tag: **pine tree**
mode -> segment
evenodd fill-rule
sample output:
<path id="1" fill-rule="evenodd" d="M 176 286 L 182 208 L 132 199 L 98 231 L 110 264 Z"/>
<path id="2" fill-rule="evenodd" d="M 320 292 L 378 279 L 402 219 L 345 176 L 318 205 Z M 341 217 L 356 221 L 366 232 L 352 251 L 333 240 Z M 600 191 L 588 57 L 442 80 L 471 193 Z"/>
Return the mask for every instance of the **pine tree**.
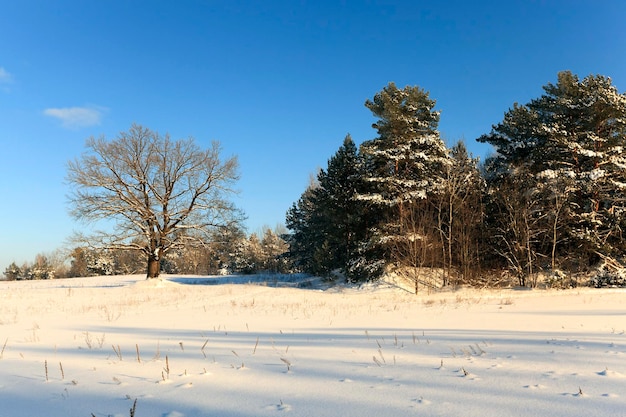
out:
<path id="1" fill-rule="evenodd" d="M 552 269 L 557 267 L 556 257 L 561 253 L 563 262 L 577 269 L 584 265 L 576 265 L 575 259 L 588 258 L 591 264 L 603 256 L 622 257 L 626 249 L 621 234 L 625 224 L 626 157 L 623 151 L 626 144 L 626 95 L 619 93 L 609 78 L 602 76 L 588 76 L 581 81 L 568 70 L 558 74 L 557 84 L 546 85 L 542 96 L 525 105 L 516 105 L 506 113 L 503 122 L 494 126 L 490 134 L 482 136 L 477 140 L 495 145 L 498 154 L 486 164 L 487 178 L 491 186 L 507 182 L 522 185 L 527 197 L 538 200 L 533 216 L 537 226 L 531 243 L 535 251 L 545 258 L 549 258 Z"/>
<path id="2" fill-rule="evenodd" d="M 256 273 L 262 270 L 263 256 L 263 251 L 259 237 L 256 233 L 252 233 L 248 238 L 243 238 L 240 242 L 240 247 L 238 250 L 239 256 L 237 257 L 236 270 L 246 274 Z"/>
<path id="3" fill-rule="evenodd" d="M 241 241 L 247 238 L 245 233 L 239 223 L 233 223 L 226 226 L 218 228 L 212 233 L 209 245 L 209 252 L 212 259 L 211 265 L 219 272 L 237 271 L 237 263 L 238 251 L 241 247 Z M 207 253 L 204 253 L 204 257 L 206 257 Z M 201 252 L 207 252 L 204 250 Z"/>
<path id="4" fill-rule="evenodd" d="M 288 264 L 285 259 L 284 255 L 288 250 L 288 245 L 279 234 L 268 228 L 266 228 L 263 233 L 263 237 L 261 241 L 262 257 L 261 266 L 262 270 L 274 273 L 284 273 L 288 272 Z"/>
<path id="5" fill-rule="evenodd" d="M 360 151 L 365 163 L 364 189 L 359 193 L 359 199 L 367 204 L 367 212 L 370 220 L 369 237 L 364 244 L 364 262 L 369 261 L 374 266 L 373 273 L 382 273 L 381 266 L 392 262 L 394 248 L 403 241 L 413 241 L 414 237 L 410 236 L 413 232 L 406 230 L 401 219 L 412 218 L 411 210 L 420 210 L 421 204 L 430 197 L 440 193 L 444 178 L 444 167 L 449 163 L 447 150 L 437 130 L 440 113 L 434 110 L 435 101 L 429 98 L 429 94 L 420 88 L 407 86 L 399 90 L 394 83 L 389 83 L 382 91 L 376 94 L 372 100 L 367 100 L 365 104 L 379 120 L 371 126 L 377 130 L 378 137 L 362 144 Z"/>
<path id="6" fill-rule="evenodd" d="M 4 275 L 6 280 L 12 281 L 15 280 L 20 279 L 22 271 L 21 270 L 14 261 L 5 269 Z"/>

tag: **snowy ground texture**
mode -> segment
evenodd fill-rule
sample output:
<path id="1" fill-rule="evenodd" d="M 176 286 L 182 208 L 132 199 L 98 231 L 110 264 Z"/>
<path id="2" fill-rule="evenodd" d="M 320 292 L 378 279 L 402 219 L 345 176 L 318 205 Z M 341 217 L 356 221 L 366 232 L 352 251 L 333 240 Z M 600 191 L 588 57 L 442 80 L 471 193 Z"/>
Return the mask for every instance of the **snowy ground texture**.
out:
<path id="1" fill-rule="evenodd" d="M 0 416 L 128 417 L 135 401 L 134 417 L 230 416 L 235 417 L 283 416 L 376 416 L 626 416 L 626 290 L 617 289 L 532 290 L 468 290 L 416 296 L 388 284 L 361 288 L 321 288 L 314 283 L 293 281 L 281 286 L 278 280 L 266 279 L 266 285 L 253 285 L 246 280 L 173 277 L 147 281 L 138 275 L 45 281 L 0 282 Z"/>

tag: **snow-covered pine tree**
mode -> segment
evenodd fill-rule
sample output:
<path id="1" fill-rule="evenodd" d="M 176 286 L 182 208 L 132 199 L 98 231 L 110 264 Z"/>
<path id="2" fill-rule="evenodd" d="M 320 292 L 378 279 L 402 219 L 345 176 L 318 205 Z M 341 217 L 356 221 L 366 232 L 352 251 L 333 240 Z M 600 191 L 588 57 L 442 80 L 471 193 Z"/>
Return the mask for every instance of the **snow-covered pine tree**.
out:
<path id="1" fill-rule="evenodd" d="M 246 274 L 256 273 L 262 270 L 264 255 L 261 241 L 256 233 L 252 232 L 247 239 L 244 237 L 239 240 L 239 245 L 235 248 L 236 252 L 233 257 L 233 271 L 240 272 Z"/>
<path id="2" fill-rule="evenodd" d="M 5 269 L 4 275 L 6 280 L 12 281 L 15 280 L 20 279 L 21 274 L 21 270 L 14 261 Z"/>
<path id="3" fill-rule="evenodd" d="M 113 275 L 115 270 L 115 263 L 112 251 L 108 250 L 92 250 L 94 249 L 86 251 L 87 268 L 88 274 L 93 276 L 102 275 Z"/>
<path id="4" fill-rule="evenodd" d="M 278 233 L 269 228 L 264 228 L 263 235 L 261 242 L 262 255 L 261 270 L 274 273 L 285 273 L 289 271 L 288 262 L 286 262 L 285 255 L 288 250 L 288 245 Z"/>
<path id="5" fill-rule="evenodd" d="M 626 95 L 619 93 L 608 77 L 591 75 L 581 80 L 569 71 L 559 72 L 557 84 L 546 85 L 542 96 L 523 106 L 516 105 L 506 113 L 503 122 L 493 126 L 491 133 L 477 139 L 495 146 L 497 154 L 486 163 L 487 178 L 491 186 L 502 180 L 517 178 L 516 182 L 524 184 L 526 195 L 541 200 L 535 213 L 545 215 L 541 228 L 533 239 L 533 243 L 542 256 L 551 258 L 552 269 L 557 267 L 556 257 L 574 269 L 587 265 L 575 265 L 574 260 L 583 258 L 594 264 L 601 257 L 623 257 L 626 249 L 621 232 L 626 224 L 625 209 L 626 169 Z"/>
<path id="6" fill-rule="evenodd" d="M 210 256 L 212 261 L 211 269 L 210 273 L 224 273 L 239 272 L 239 266 L 241 266 L 242 242 L 247 239 L 245 232 L 239 223 L 233 223 L 226 226 L 215 229 L 211 234 L 208 251 L 203 249 L 203 258 Z"/>
<path id="7" fill-rule="evenodd" d="M 378 131 L 378 137 L 363 143 L 360 152 L 364 160 L 364 187 L 357 197 L 366 204 L 369 221 L 369 235 L 362 245 L 362 255 L 354 265 L 375 276 L 383 271 L 381 267 L 394 260 L 393 249 L 403 242 L 415 242 L 416 236 L 404 227 L 402 219 L 411 218 L 410 211 L 417 210 L 431 196 L 441 193 L 445 177 L 444 168 L 449 162 L 448 151 L 438 132 L 439 112 L 434 109 L 435 101 L 429 98 L 429 93 L 416 86 L 407 86 L 399 90 L 394 83 L 389 83 L 382 91 L 376 94 L 372 100 L 367 100 L 365 105 L 378 119 L 372 126 Z"/>
<path id="8" fill-rule="evenodd" d="M 557 85 L 548 84 L 545 88 L 546 94 L 530 104 L 539 113 L 544 124 L 542 128 L 550 133 L 551 144 L 556 143 L 553 166 L 547 165 L 540 174 L 554 182 L 568 178 L 566 197 L 571 201 L 569 232 L 575 244 L 585 249 L 594 261 L 599 256 L 622 257 L 626 248 L 621 234 L 626 224 L 626 201 L 624 192 L 626 188 L 626 155 L 623 150 L 626 145 L 626 95 L 619 93 L 609 77 L 599 76 L 588 76 L 581 81 L 569 72 L 561 72 L 558 77 Z"/>

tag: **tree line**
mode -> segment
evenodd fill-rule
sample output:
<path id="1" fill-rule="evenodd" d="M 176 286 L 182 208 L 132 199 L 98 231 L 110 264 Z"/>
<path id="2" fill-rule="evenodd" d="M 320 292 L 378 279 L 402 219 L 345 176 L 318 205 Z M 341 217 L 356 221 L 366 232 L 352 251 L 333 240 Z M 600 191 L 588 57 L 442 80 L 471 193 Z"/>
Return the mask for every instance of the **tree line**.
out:
<path id="1" fill-rule="evenodd" d="M 439 114 L 428 92 L 417 86 L 398 87 L 392 82 L 364 104 L 378 120 L 372 125 L 378 135 L 357 147 L 349 135 L 288 212 L 286 222 L 289 231 L 290 256 L 298 268 L 320 275 L 341 274 L 354 281 L 375 279 L 386 273 L 394 273 L 409 279 L 415 289 L 455 284 L 490 285 L 513 281 L 522 286 L 534 286 L 545 280 L 551 286 L 572 286 L 589 279 L 595 285 L 626 285 L 623 269 L 626 251 L 622 232 L 626 223 L 626 95 L 619 93 L 609 77 L 593 75 L 580 79 L 569 71 L 559 72 L 556 84 L 546 84 L 542 96 L 525 104 L 515 103 L 504 115 L 504 119 L 476 140 L 493 145 L 494 153 L 481 162 L 469 154 L 463 142 L 447 148 L 438 131 Z"/>
<path id="2" fill-rule="evenodd" d="M 69 262 L 58 261 L 59 257 L 38 255 L 33 264 L 11 265 L 4 271 L 7 279 L 43 279 L 55 277 L 136 273 L 143 269 L 149 279 L 162 272 L 196 274 L 300 271 L 323 276 L 341 276 L 350 281 L 376 280 L 385 274 L 396 274 L 410 281 L 416 293 L 422 288 L 456 285 L 492 286 L 501 284 L 571 286 L 587 281 L 595 285 L 626 285 L 626 247 L 622 234 L 626 221 L 626 94 L 619 93 L 609 77 L 593 74 L 582 79 L 568 71 L 559 72 L 556 83 L 543 86 L 543 95 L 525 104 L 514 103 L 497 125 L 476 140 L 493 145 L 494 153 L 481 162 L 469 153 L 462 140 L 448 148 L 438 132 L 440 114 L 428 92 L 417 86 L 398 87 L 391 82 L 364 104 L 374 115 L 376 137 L 357 146 L 349 135 L 285 215 L 288 232 L 265 230 L 262 236 L 246 235 L 241 224 L 245 216 L 230 201 L 238 175 L 237 157 L 222 159 L 218 142 L 203 150 L 192 138 L 176 140 L 136 124 L 113 140 L 88 138 L 86 154 L 68 163 L 71 216 L 86 223 L 104 222 L 107 227 L 87 235 L 75 234 Z"/>
<path id="3" fill-rule="evenodd" d="M 277 227 L 273 230 L 267 226 L 258 234 L 254 232 L 249 235 L 239 225 L 215 229 L 210 241 L 201 246 L 189 246 L 180 248 L 163 258 L 160 267 L 162 272 L 170 274 L 210 275 L 227 274 L 280 273 L 292 272 L 291 264 L 286 254 L 288 248 L 284 238 L 284 227 Z M 83 246 L 74 248 L 68 251 L 58 250 L 50 254 L 38 254 L 33 261 L 18 265 L 14 262 L 5 269 L 4 274 L 6 280 L 31 280 L 82 277 L 106 275 L 116 275 L 137 274 L 145 271 L 146 263 L 145 257 L 138 251 L 109 248 L 98 248 Z"/>

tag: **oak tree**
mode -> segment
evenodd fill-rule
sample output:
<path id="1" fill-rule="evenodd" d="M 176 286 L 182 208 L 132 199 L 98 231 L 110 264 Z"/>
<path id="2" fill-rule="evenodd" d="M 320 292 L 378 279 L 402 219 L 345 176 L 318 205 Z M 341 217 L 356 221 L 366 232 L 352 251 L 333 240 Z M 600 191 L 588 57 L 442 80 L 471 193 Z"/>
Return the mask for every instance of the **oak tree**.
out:
<path id="1" fill-rule="evenodd" d="M 228 198 L 236 191 L 233 187 L 238 177 L 238 164 L 236 156 L 223 160 L 220 156 L 220 144 L 214 141 L 208 149 L 202 149 L 192 138 L 175 140 L 134 123 L 127 132 L 122 132 L 112 141 L 103 137 L 87 139 L 87 152 L 67 165 L 67 179 L 72 189 L 69 199 L 71 206 L 70 214 L 76 219 L 88 222 L 104 222 L 106 227 L 89 235 L 77 234 L 77 240 L 91 247 L 112 250 L 130 250 L 142 252 L 147 260 L 147 278 L 159 277 L 161 263 L 168 252 L 187 246 L 205 244 L 214 228 L 226 226 L 241 220 L 241 214 Z"/>

